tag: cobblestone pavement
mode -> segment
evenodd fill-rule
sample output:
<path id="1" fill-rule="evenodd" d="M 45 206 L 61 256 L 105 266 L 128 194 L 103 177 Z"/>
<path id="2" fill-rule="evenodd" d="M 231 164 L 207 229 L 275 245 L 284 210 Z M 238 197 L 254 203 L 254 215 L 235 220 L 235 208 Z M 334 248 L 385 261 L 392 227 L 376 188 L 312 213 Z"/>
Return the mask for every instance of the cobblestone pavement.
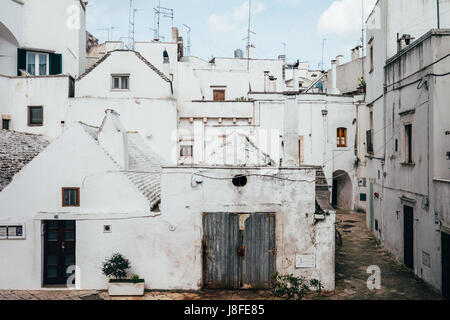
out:
<path id="1" fill-rule="evenodd" d="M 416 277 L 413 272 L 409 270 L 401 264 L 391 255 L 379 246 L 372 234 L 367 230 L 365 220 L 365 214 L 353 212 L 341 212 L 337 214 L 338 229 L 342 235 L 343 241 L 343 245 L 341 248 L 337 247 L 336 256 L 336 289 L 334 295 L 327 298 L 335 300 L 431 300 L 442 299 L 441 295 L 437 293 L 422 280 Z M 370 274 L 367 274 L 367 268 L 374 265 L 380 267 L 381 271 L 381 290 L 371 291 L 367 288 L 367 280 Z"/>
<path id="2" fill-rule="evenodd" d="M 319 297 L 315 296 L 308 299 L 329 300 L 432 300 L 441 299 L 440 295 L 398 262 L 388 253 L 380 247 L 365 226 L 365 214 L 350 212 L 338 212 L 337 218 L 343 241 L 343 246 L 336 251 L 336 292 Z M 45 290 L 41 291 L 0 291 L 0 300 L 126 300 L 262 300 L 271 299 L 269 291 L 222 291 L 204 290 L 199 292 L 157 291 L 146 292 L 145 297 L 133 298 L 110 298 L 106 291 L 68 291 Z M 371 291 L 367 288 L 367 280 L 370 275 L 366 273 L 368 266 L 377 265 L 381 270 L 381 290 Z"/>

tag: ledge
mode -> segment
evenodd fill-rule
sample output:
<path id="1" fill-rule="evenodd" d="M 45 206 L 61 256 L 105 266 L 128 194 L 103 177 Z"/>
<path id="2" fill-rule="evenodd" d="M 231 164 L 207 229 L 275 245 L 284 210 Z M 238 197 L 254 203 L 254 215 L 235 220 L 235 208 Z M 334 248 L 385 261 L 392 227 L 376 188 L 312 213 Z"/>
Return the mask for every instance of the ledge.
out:
<path id="1" fill-rule="evenodd" d="M 417 165 L 414 163 L 407 163 L 403 162 L 402 164 L 401 162 L 401 166 L 406 167 L 414 167 Z"/>

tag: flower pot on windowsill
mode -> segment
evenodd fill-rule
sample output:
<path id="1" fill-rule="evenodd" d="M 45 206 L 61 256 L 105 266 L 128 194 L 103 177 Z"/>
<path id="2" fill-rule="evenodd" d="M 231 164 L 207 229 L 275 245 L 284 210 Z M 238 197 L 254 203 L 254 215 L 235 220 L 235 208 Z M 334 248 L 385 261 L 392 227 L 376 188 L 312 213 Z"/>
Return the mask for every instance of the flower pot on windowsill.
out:
<path id="1" fill-rule="evenodd" d="M 134 280 L 128 279 L 111 279 L 108 284 L 108 292 L 110 296 L 143 296 L 145 289 L 145 280 L 143 279 Z"/>

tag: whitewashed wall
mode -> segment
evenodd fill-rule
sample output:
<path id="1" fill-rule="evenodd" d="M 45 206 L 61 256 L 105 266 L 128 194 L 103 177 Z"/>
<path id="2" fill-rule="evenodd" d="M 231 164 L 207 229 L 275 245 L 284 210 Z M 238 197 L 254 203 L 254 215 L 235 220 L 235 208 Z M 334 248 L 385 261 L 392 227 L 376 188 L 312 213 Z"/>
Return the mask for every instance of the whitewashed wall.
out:
<path id="1" fill-rule="evenodd" d="M 202 277 L 202 217 L 204 212 L 236 212 L 241 213 L 276 212 L 276 238 L 277 246 L 276 269 L 281 273 L 291 273 L 321 280 L 326 291 L 334 290 L 334 212 L 325 221 L 314 225 L 315 197 L 314 184 L 306 182 L 288 182 L 276 179 L 251 176 L 244 188 L 238 189 L 232 185 L 231 180 L 221 180 L 204 178 L 202 184 L 192 187 L 192 173 L 199 172 L 207 176 L 231 177 L 238 174 L 259 174 L 268 168 L 248 169 L 232 168 L 228 169 L 207 167 L 197 168 L 168 167 L 164 169 L 162 180 L 162 216 L 169 220 L 174 229 L 167 239 L 168 255 L 190 270 L 190 275 L 181 283 L 189 281 L 200 284 Z M 281 174 L 297 180 L 315 180 L 315 169 L 301 169 L 282 169 Z M 316 267 L 309 269 L 296 269 L 295 264 L 295 254 L 316 254 Z M 178 245 L 171 242 L 176 241 Z"/>
<path id="2" fill-rule="evenodd" d="M 48 76 L 44 77 L 25 77 L 0 78 L 0 92 L 5 88 L 5 93 L 0 99 L 3 102 L 0 108 L 0 113 L 11 116 L 10 129 L 21 132 L 26 132 L 36 134 L 43 134 L 50 138 L 55 138 L 61 134 L 63 130 L 61 122 L 65 120 L 69 97 L 68 99 L 69 78 L 66 76 Z M 43 126 L 28 126 L 28 106 L 43 106 Z"/>
<path id="3" fill-rule="evenodd" d="M 45 50 L 52 50 L 63 55 L 63 74 L 69 74 L 75 77 L 81 74 L 84 70 L 86 49 L 85 32 L 85 11 L 79 0 L 48 0 L 46 1 L 25 1 L 23 12 L 23 41 L 20 46 L 27 48 L 33 48 Z M 75 23 L 71 22 L 78 21 Z"/>
<path id="4" fill-rule="evenodd" d="M 82 220 L 92 218 L 120 216 L 119 217 L 141 216 L 148 212 L 148 203 L 144 196 L 138 192 L 135 186 L 122 174 L 106 174 L 107 170 L 118 171 L 118 167 L 83 129 L 76 123 L 16 175 L 13 180 L 0 194 L 0 220 L 2 224 L 15 223 L 26 223 L 26 240 L 0 240 L 0 251 L 3 257 L 7 257 L 9 263 L 0 265 L 2 277 L 0 284 L 1 289 L 40 289 L 42 285 L 43 263 L 42 257 L 43 251 L 41 233 L 41 220 L 54 219 L 55 214 L 61 219 Z M 95 258 L 91 252 L 83 250 L 83 243 L 87 242 L 90 248 L 96 239 L 85 233 L 81 224 L 77 231 L 77 249 L 76 254 L 79 266 L 86 277 L 90 272 L 100 277 L 96 272 Z M 80 187 L 80 208 L 62 208 L 61 199 L 61 187 Z M 106 257 L 115 247 L 106 247 L 101 250 Z M 82 285 L 91 288 L 89 281 Z M 33 201 L 22 201 L 26 198 Z"/>

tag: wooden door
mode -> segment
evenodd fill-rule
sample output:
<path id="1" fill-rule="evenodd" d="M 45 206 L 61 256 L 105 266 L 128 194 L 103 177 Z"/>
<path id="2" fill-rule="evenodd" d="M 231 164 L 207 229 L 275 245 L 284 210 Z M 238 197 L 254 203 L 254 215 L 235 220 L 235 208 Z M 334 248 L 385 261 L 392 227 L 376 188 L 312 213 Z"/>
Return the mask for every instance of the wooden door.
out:
<path id="1" fill-rule="evenodd" d="M 44 221 L 44 285 L 64 285 L 67 283 L 67 279 L 71 274 L 67 273 L 67 268 L 75 264 L 75 254 L 76 232 L 76 222 L 72 220 L 61 221 L 59 220 L 53 220 L 49 221 Z"/>
<path id="2" fill-rule="evenodd" d="M 404 260 L 405 266 L 413 270 L 414 270 L 414 209 L 408 206 L 404 206 Z"/>
<path id="3" fill-rule="evenodd" d="M 204 215 L 203 224 L 204 237 L 203 242 L 203 267 L 204 287 L 212 289 L 266 289 L 270 287 L 271 276 L 275 270 L 275 215 L 262 213 L 248 214 L 224 213 L 208 213 Z"/>

